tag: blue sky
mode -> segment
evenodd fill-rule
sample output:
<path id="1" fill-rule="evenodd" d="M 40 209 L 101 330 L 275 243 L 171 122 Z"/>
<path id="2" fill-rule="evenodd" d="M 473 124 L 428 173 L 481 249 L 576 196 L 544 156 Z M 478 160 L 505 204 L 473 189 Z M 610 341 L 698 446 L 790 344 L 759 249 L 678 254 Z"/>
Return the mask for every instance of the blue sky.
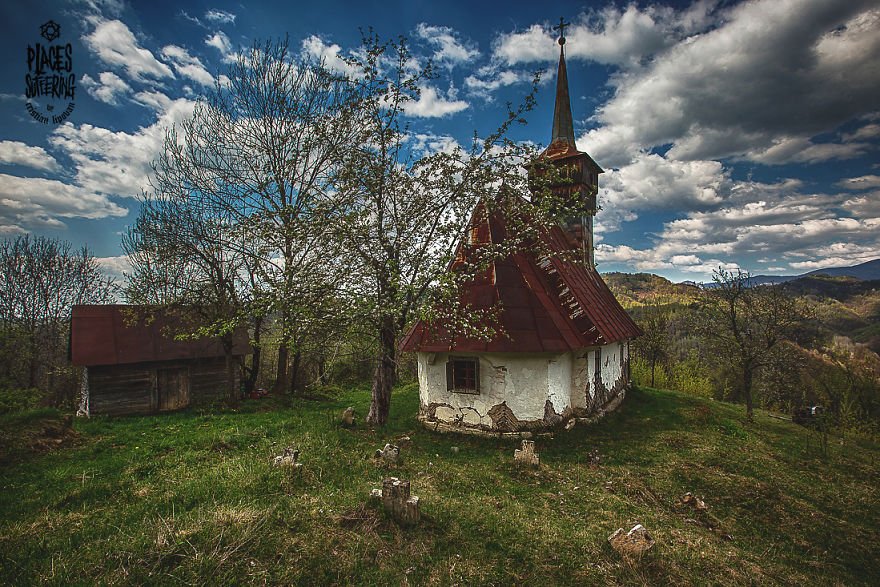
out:
<path id="1" fill-rule="evenodd" d="M 295 50 L 339 65 L 338 57 L 358 47 L 361 28 L 372 27 L 383 37 L 408 36 L 418 59 L 434 58 L 439 73 L 409 112 L 413 133 L 426 149 L 437 149 L 495 129 L 509 100 L 516 104 L 528 90 L 532 72 L 546 68 L 536 110 L 512 138 L 544 144 L 549 141 L 557 47 L 551 27 L 562 15 L 571 23 L 566 48 L 577 144 L 607 170 L 600 180 L 596 257 L 601 271 L 649 271 L 675 280 L 706 280 L 718 266 L 772 274 L 799 273 L 823 267 L 854 264 L 880 257 L 880 0 L 763 0 L 739 2 L 705 0 L 696 2 L 351 2 L 205 3 L 92 1 L 3 3 L 0 14 L 5 25 L 0 96 L 0 236 L 29 232 L 88 245 L 109 273 L 127 267 L 119 246 L 121 230 L 137 216 L 137 200 L 168 125 L 190 114 L 194 101 L 222 76 L 235 53 L 256 40 L 288 35 Z M 75 74 L 74 109 L 60 122 L 39 122 L 27 108 L 28 46 L 72 44 L 70 73 L 63 58 L 54 63 L 63 79 Z M 30 99 L 36 113 L 59 116 L 71 100 L 63 97 Z M 50 20 L 60 24 L 60 36 L 51 43 L 41 36 L 41 25 Z"/>

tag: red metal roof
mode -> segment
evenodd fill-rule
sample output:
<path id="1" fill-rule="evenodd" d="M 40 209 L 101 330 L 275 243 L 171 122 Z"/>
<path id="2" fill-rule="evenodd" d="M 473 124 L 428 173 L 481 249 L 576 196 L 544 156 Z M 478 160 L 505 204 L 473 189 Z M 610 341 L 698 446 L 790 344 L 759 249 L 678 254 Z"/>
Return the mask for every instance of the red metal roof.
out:
<path id="1" fill-rule="evenodd" d="M 558 226 L 543 232 L 544 248 L 552 253 L 542 264 L 533 252 L 524 249 L 494 263 L 487 272 L 471 280 L 463 289 L 461 301 L 478 310 L 487 310 L 500 304 L 500 312 L 493 326 L 500 334 L 490 341 L 451 335 L 442 324 L 427 324 L 420 320 L 410 330 L 399 346 L 404 351 L 441 352 L 451 350 L 471 352 L 561 352 L 626 340 L 639 336 L 642 332 L 616 300 L 596 270 L 562 258 L 575 247 Z M 500 243 L 505 239 L 504 222 L 499 213 L 494 213 L 485 221 L 476 220 L 485 216 L 482 204 L 474 213 L 471 220 L 477 242 Z M 467 256 L 466 247 L 460 244 L 459 253 Z"/>
<path id="2" fill-rule="evenodd" d="M 90 366 L 124 364 L 159 361 L 216 357 L 225 355 L 219 339 L 209 338 L 194 340 L 174 340 L 171 326 L 180 324 L 182 318 L 161 313 L 148 319 L 144 318 L 143 308 L 123 305 L 79 305 L 73 307 L 71 323 L 70 350 L 72 364 L 80 366 Z M 246 329 L 241 328 L 234 334 L 233 355 L 243 355 L 248 353 L 248 337 Z"/>

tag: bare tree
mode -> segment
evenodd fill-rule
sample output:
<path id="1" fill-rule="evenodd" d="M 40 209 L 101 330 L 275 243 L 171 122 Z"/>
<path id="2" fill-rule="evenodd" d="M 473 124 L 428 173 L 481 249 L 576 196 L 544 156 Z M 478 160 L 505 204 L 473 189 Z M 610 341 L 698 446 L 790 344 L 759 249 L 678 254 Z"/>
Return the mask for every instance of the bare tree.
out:
<path id="1" fill-rule="evenodd" d="M 655 375 L 657 366 L 668 359 L 672 342 L 670 331 L 671 312 L 668 305 L 655 297 L 643 308 L 638 322 L 644 333 L 635 342 L 635 351 L 649 362 L 651 373 L 651 387 L 655 387 Z"/>
<path id="2" fill-rule="evenodd" d="M 315 223 L 315 203 L 329 190 L 332 171 L 350 137 L 349 85 L 318 64 L 294 58 L 286 40 L 257 44 L 242 54 L 228 73 L 228 83 L 219 83 L 211 94 L 196 105 L 192 117 L 167 133 L 163 151 L 156 163 L 151 193 L 144 196 L 144 202 L 186 200 L 186 208 L 214 229 L 200 250 L 211 251 L 216 268 L 238 258 L 225 272 L 204 269 L 206 278 L 234 281 L 232 272 L 244 270 L 248 277 L 240 285 L 250 288 L 239 311 L 213 323 L 215 330 L 227 328 L 244 314 L 260 328 L 265 317 L 276 316 L 280 337 L 276 391 L 286 391 L 289 385 L 288 348 L 316 314 L 311 309 L 333 281 L 335 266 L 319 245 L 321 232 L 327 229 Z M 153 280 L 169 280 L 174 288 L 191 289 L 189 272 L 183 269 L 193 258 L 185 254 L 179 262 L 150 267 L 139 261 L 135 275 L 148 289 Z M 176 220 L 163 214 L 159 230 L 175 231 Z M 228 283 L 214 283 L 213 294 L 231 290 Z M 146 220 L 141 227 L 154 231 L 153 220 Z M 135 246 L 152 246 L 148 240 L 136 239 Z M 188 235 L 197 236 L 193 225 Z"/>
<path id="3" fill-rule="evenodd" d="M 71 309 L 75 304 L 106 303 L 114 299 L 115 289 L 113 281 L 102 274 L 95 258 L 86 248 L 73 250 L 69 242 L 42 237 L 22 236 L 0 242 L 0 334 L 4 348 L 2 370 L 2 376 L 19 386 L 37 387 L 54 396 L 54 401 L 59 405 L 69 403 L 73 397 L 73 389 L 58 383 L 58 376 L 66 369 L 65 350 Z M 23 372 L 16 367 L 25 365 Z"/>

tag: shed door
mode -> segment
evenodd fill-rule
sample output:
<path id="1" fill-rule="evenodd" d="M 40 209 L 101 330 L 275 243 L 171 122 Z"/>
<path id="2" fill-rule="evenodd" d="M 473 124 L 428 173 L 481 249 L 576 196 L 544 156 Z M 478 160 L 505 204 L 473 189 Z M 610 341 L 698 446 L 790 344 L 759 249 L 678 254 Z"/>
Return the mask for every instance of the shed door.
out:
<path id="1" fill-rule="evenodd" d="M 158 369 L 157 376 L 158 410 L 165 411 L 179 409 L 187 406 L 190 400 L 189 387 L 189 373 L 187 368 L 176 368 L 174 369 Z"/>

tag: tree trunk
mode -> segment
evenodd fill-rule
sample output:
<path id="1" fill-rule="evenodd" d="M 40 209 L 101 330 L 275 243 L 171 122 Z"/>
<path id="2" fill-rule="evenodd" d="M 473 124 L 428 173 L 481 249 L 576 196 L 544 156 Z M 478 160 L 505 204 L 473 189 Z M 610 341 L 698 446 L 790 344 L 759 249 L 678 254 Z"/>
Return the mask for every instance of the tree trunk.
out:
<path id="1" fill-rule="evenodd" d="M 254 323 L 254 336 L 252 348 L 252 355 L 251 366 L 248 372 L 248 378 L 245 383 L 245 392 L 248 394 L 254 390 L 259 374 L 261 359 L 261 343 L 260 345 L 261 332 L 263 317 L 256 317 Z"/>
<path id="2" fill-rule="evenodd" d="M 239 402 L 239 391 L 235 383 L 235 372 L 236 364 L 233 354 L 233 343 L 230 336 L 226 335 L 222 343 L 224 350 L 225 361 L 227 380 L 227 396 L 232 406 L 237 406 Z"/>
<path id="3" fill-rule="evenodd" d="M 746 404 L 747 416 L 747 420 L 752 423 L 753 419 L 752 387 L 753 374 L 752 369 L 748 367 L 743 370 L 743 393 Z"/>
<path id="4" fill-rule="evenodd" d="M 297 384 L 299 377 L 299 373 L 301 364 L 302 354 L 300 350 L 297 350 L 294 355 L 289 377 L 290 381 L 290 389 L 291 395 L 297 394 Z"/>
<path id="5" fill-rule="evenodd" d="M 379 354 L 373 381 L 371 396 L 371 404 L 367 420 L 370 425 L 383 426 L 387 421 L 390 408 L 391 391 L 395 383 L 396 375 L 396 341 L 393 319 L 387 317 L 382 320 L 379 335 Z"/>
<path id="6" fill-rule="evenodd" d="M 288 383 L 288 348 L 286 343 L 281 343 L 278 350 L 278 359 L 275 383 L 273 389 L 273 394 L 283 394 L 287 391 Z"/>

